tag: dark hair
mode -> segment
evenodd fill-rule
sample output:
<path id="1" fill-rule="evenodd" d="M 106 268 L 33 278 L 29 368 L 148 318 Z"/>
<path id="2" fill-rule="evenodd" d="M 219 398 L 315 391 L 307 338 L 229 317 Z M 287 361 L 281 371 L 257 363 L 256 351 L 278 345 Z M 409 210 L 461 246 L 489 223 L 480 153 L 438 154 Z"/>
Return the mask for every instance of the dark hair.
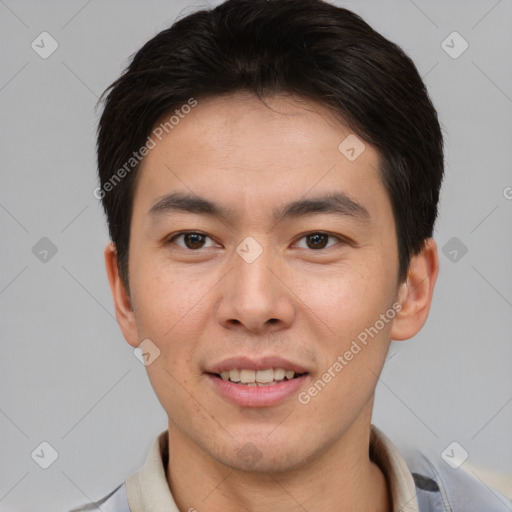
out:
<path id="1" fill-rule="evenodd" d="M 411 256 L 420 252 L 428 238 L 432 237 L 444 168 L 443 140 L 437 114 L 414 63 L 401 49 L 374 30 L 358 15 L 320 0 L 228 0 L 215 8 L 197 11 L 179 20 L 147 42 L 134 56 L 122 75 L 106 89 L 100 98 L 105 104 L 98 128 L 98 169 L 101 186 L 94 192 L 102 201 L 106 214 L 111 238 L 117 249 L 119 272 L 128 291 L 128 251 L 133 200 L 140 164 L 132 155 L 147 142 L 156 123 L 167 113 L 198 99 L 242 91 L 252 92 L 260 98 L 281 92 L 292 93 L 330 107 L 344 124 L 362 139 L 375 146 L 381 158 L 381 179 L 391 199 L 398 241 L 399 283 L 406 278 Z"/>

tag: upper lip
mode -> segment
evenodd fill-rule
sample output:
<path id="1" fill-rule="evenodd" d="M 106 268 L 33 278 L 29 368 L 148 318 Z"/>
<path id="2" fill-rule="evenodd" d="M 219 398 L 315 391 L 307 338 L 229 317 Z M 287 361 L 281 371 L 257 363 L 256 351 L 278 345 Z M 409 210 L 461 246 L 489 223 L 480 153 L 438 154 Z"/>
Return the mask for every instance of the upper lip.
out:
<path id="1" fill-rule="evenodd" d="M 208 373 L 220 374 L 221 372 L 236 369 L 265 370 L 271 368 L 281 368 L 285 370 L 292 370 L 299 374 L 302 373 L 307 373 L 307 369 L 303 365 L 290 361 L 278 356 L 271 356 L 252 358 L 245 356 L 239 356 L 237 357 L 231 357 L 209 367 L 206 371 Z"/>

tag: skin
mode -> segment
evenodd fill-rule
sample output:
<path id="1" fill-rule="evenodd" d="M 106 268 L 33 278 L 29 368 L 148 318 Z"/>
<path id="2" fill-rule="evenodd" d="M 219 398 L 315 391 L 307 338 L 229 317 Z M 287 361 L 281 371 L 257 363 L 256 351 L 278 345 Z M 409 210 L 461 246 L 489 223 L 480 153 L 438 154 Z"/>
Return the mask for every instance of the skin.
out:
<path id="1" fill-rule="evenodd" d="M 135 348 L 148 337 L 162 352 L 146 369 L 156 394 L 168 416 L 170 459 L 166 477 L 179 509 L 268 512 L 304 510 L 317 511 L 391 511 L 391 502 L 383 473 L 369 458 L 369 436 L 375 389 L 391 340 L 408 340 L 421 329 L 427 318 L 438 273 L 438 255 L 435 240 L 428 239 L 422 252 L 412 258 L 406 281 L 398 284 L 398 256 L 396 234 L 390 200 L 379 176 L 379 154 L 370 144 L 355 161 L 349 161 L 337 147 L 352 132 L 320 104 L 291 95 L 277 95 L 260 100 L 246 92 L 203 100 L 145 157 L 134 199 L 129 256 L 130 294 L 120 280 L 114 244 L 106 245 L 105 261 L 118 321 L 128 343 Z M 378 320 L 398 300 L 402 310 L 305 406 L 294 396 L 275 406 L 259 408 L 239 407 L 217 395 L 203 371 L 208 365 L 234 355 L 281 355 L 305 365 L 310 372 L 301 391 L 307 390 L 349 347 L 358 334 Z M 369 210 L 370 223 L 330 213 L 318 213 L 274 223 L 271 210 L 294 200 L 334 191 L 341 190 Z M 169 192 L 193 193 L 235 210 L 235 216 L 225 220 L 188 212 L 171 212 L 155 220 L 148 210 Z M 247 236 L 252 236 L 264 250 L 256 260 L 248 264 L 235 250 Z M 251 442 L 260 454 L 259 461 L 250 463 L 237 452 Z M 166 244 L 171 236 L 185 230 L 202 232 L 207 237 L 190 240 L 182 236 Z M 334 236 L 316 243 L 305 236 L 320 231 Z"/>

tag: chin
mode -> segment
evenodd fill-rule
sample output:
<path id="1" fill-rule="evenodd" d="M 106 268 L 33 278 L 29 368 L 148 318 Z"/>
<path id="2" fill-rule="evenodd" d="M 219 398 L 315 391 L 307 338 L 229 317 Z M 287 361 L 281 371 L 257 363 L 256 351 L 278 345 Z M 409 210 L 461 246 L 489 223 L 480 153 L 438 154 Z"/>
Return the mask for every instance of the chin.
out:
<path id="1" fill-rule="evenodd" d="M 295 457 L 284 460 L 278 457 L 274 454 L 263 455 L 259 461 L 244 461 L 237 457 L 226 460 L 218 460 L 231 469 L 252 474 L 271 474 L 284 473 L 300 469 L 307 461 L 296 454 L 293 456 Z"/>
<path id="2" fill-rule="evenodd" d="M 217 461 L 234 470 L 251 473 L 279 473 L 297 470 L 309 461 L 313 454 L 305 447 L 304 442 L 299 440 L 295 443 L 288 441 L 285 445 L 283 440 L 277 439 L 272 443 L 262 435 L 259 441 L 247 439 L 237 442 L 237 446 L 234 452 L 230 449 L 230 453 L 225 452 L 216 456 Z"/>

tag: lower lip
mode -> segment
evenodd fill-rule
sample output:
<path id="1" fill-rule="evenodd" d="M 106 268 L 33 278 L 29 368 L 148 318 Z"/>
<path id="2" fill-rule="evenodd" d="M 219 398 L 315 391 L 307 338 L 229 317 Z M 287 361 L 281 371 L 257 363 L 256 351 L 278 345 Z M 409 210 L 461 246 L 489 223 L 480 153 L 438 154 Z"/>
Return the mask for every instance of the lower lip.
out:
<path id="1" fill-rule="evenodd" d="M 249 386 L 237 384 L 230 381 L 226 381 L 212 374 L 207 375 L 215 390 L 223 397 L 239 406 L 248 407 L 267 407 L 277 405 L 296 393 L 305 382 L 308 374 L 289 380 L 284 380 L 276 384 L 264 386 Z"/>

